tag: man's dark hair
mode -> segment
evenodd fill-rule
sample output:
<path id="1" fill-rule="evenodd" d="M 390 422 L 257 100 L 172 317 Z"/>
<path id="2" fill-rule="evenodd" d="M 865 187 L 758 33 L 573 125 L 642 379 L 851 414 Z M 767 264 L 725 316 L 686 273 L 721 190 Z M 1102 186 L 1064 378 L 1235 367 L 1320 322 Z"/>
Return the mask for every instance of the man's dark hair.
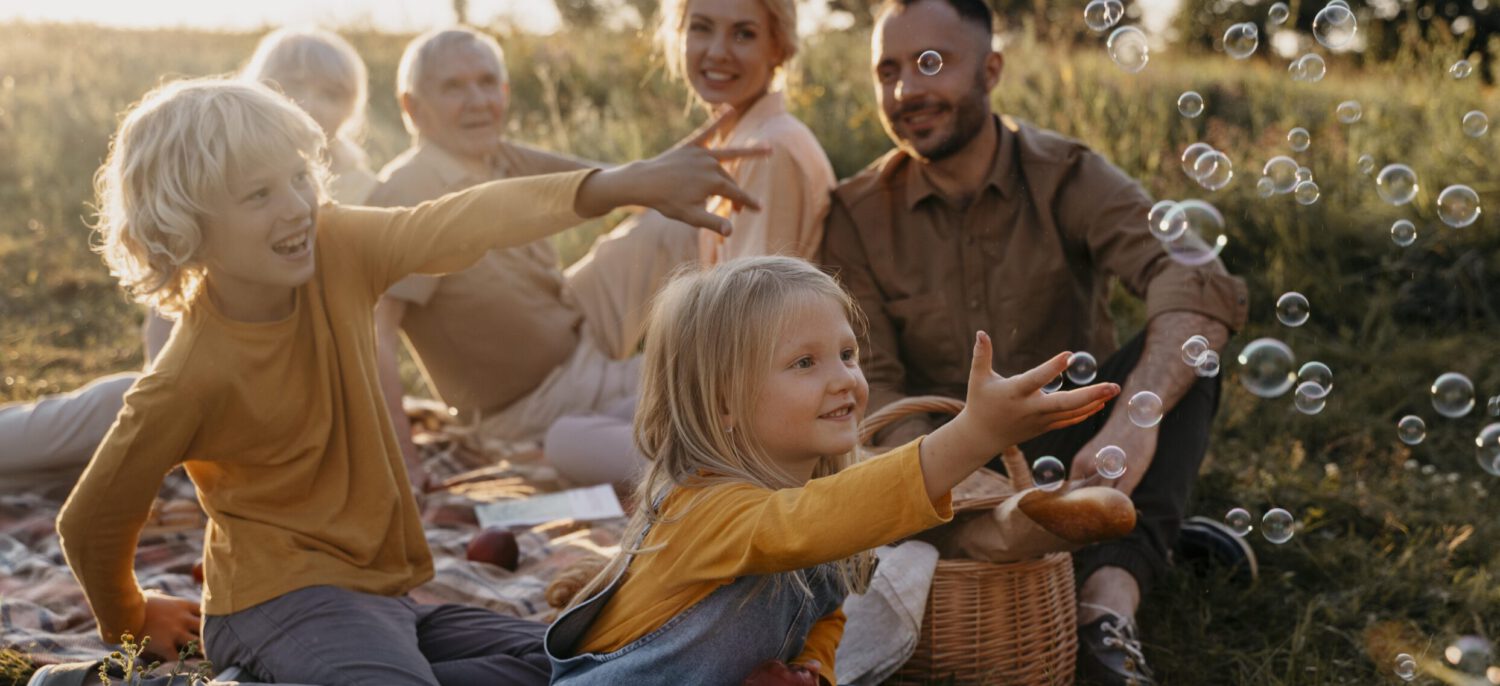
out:
<path id="1" fill-rule="evenodd" d="M 943 2 L 955 10 L 962 20 L 983 29 L 988 34 L 994 34 L 995 16 L 994 12 L 986 0 L 885 0 L 877 10 L 875 14 L 877 18 L 897 8 L 905 8 L 926 1 Z"/>

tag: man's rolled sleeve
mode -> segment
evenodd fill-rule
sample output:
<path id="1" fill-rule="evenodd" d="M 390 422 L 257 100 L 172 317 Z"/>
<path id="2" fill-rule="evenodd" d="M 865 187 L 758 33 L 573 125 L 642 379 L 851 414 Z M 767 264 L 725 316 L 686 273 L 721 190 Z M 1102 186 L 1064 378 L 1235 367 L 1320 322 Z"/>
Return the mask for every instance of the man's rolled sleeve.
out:
<path id="1" fill-rule="evenodd" d="M 1243 280 L 1225 273 L 1221 265 L 1217 261 L 1196 269 L 1174 263 L 1160 272 L 1148 283 L 1146 299 L 1147 320 L 1165 312 L 1192 312 L 1223 322 L 1233 333 L 1242 330 L 1246 324 L 1248 315 L 1248 288 Z"/>

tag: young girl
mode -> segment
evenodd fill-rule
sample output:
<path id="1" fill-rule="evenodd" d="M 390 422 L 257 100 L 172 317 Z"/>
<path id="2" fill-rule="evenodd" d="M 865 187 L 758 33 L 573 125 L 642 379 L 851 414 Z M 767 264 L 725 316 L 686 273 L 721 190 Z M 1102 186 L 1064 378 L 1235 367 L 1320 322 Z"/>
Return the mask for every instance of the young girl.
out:
<path id="1" fill-rule="evenodd" d="M 753 144 L 768 145 L 771 155 L 730 165 L 737 183 L 757 197 L 776 198 L 763 209 L 736 212 L 722 205 L 717 211 L 732 220 L 736 230 L 733 238 L 700 233 L 700 257 L 706 265 L 742 256 L 784 254 L 815 260 L 822 239 L 824 219 L 836 179 L 827 157 L 811 130 L 787 112 L 783 94 L 788 67 L 798 50 L 796 3 L 792 0 L 667 0 L 661 7 L 657 37 L 670 71 L 690 87 L 701 105 L 714 113 L 731 107 L 737 114 L 731 128 L 722 132 L 714 144 L 732 147 Z"/>
<path id="2" fill-rule="evenodd" d="M 538 625 L 459 605 L 419 606 L 404 595 L 432 576 L 433 563 L 377 382 L 372 308 L 388 285 L 413 272 L 438 273 L 465 268 L 489 249 L 528 243 L 622 204 L 644 205 L 698 226 L 724 226 L 700 207 L 713 194 L 750 203 L 717 163 L 752 151 L 705 151 L 699 139 L 656 158 L 604 171 L 584 171 L 485 184 L 411 209 L 379 209 L 323 204 L 320 161 L 325 140 L 318 124 L 288 99 L 255 82 L 204 79 L 173 82 L 150 93 L 125 116 L 98 177 L 100 252 L 127 292 L 179 320 L 177 330 L 150 369 L 125 397 L 125 407 L 62 509 L 57 526 L 68 563 L 80 582 L 106 642 L 125 634 L 151 638 L 151 652 L 169 656 L 198 635 L 201 611 L 207 655 L 220 666 L 236 664 L 275 682 L 412 684 L 543 683 L 549 674 Z M 183 464 L 208 515 L 203 604 L 140 589 L 133 573 L 134 548 L 162 477 Z"/>
<path id="3" fill-rule="evenodd" d="M 326 187 L 332 199 L 343 204 L 363 204 L 378 182 L 358 141 L 364 130 L 368 82 L 366 66 L 354 48 L 337 34 L 314 28 L 283 28 L 270 33 L 261 40 L 241 75 L 245 79 L 266 83 L 289 97 L 316 121 L 328 142 L 328 168 L 331 176 Z"/>
<path id="4" fill-rule="evenodd" d="M 1004 448 L 1052 429 L 1076 423 L 1100 409 L 1119 389 L 1107 384 L 1044 396 L 1040 389 L 1066 367 L 1066 352 L 1022 375 L 1003 379 L 991 370 L 991 340 L 981 332 L 976 337 L 966 410 L 930 436 L 885 455 L 856 464 L 857 428 L 869 391 L 857 362 L 854 303 L 833 279 L 802 261 L 782 256 L 740 259 L 672 282 L 658 297 L 646 341 L 642 403 L 636 419 L 636 442 L 653 463 L 637 491 L 638 508 L 626 529 L 624 549 L 583 589 L 547 634 L 556 684 L 740 683 L 763 660 L 783 661 L 818 673 L 829 684 L 835 683 L 833 658 L 845 621 L 839 608 L 846 593 L 864 591 L 871 565 L 871 549 L 951 519 L 949 490 Z"/>

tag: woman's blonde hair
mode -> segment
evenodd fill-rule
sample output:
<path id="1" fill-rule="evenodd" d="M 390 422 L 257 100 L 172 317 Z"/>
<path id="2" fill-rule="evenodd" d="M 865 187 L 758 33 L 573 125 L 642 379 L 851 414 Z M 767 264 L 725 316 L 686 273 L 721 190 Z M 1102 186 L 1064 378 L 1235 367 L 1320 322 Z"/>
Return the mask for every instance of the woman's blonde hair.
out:
<path id="1" fill-rule="evenodd" d="M 182 312 L 201 287 L 205 269 L 198 259 L 204 222 L 228 195 L 230 178 L 279 162 L 292 151 L 307 159 L 317 183 L 319 201 L 323 199 L 325 137 L 316 122 L 293 102 L 259 83 L 219 77 L 175 81 L 155 88 L 129 109 L 112 139 L 108 157 L 94 177 L 96 249 L 130 296 L 172 317 Z"/>
<path id="2" fill-rule="evenodd" d="M 253 55 L 240 74 L 242 78 L 262 82 L 284 92 L 283 84 L 300 79 L 335 85 L 343 91 L 352 108 L 351 115 L 339 125 L 337 131 L 325 132 L 335 139 L 328 142 L 332 153 L 344 164 L 363 164 L 368 161 L 360 143 L 367 127 L 368 75 L 366 65 L 356 50 L 346 40 L 334 33 L 313 27 L 288 27 L 274 30 L 261 39 Z"/>
<path id="3" fill-rule="evenodd" d="M 773 74 L 771 84 L 773 88 L 785 88 L 790 64 L 798 52 L 797 13 L 795 0 L 757 0 L 766 11 L 771 23 L 768 29 L 772 45 L 780 52 L 781 60 Z M 659 10 L 659 20 L 655 38 L 666 62 L 669 72 L 675 77 L 685 81 L 687 65 L 683 64 L 683 54 L 688 26 L 688 10 L 691 0 L 663 0 Z"/>
<path id="4" fill-rule="evenodd" d="M 863 320 L 856 303 L 833 278 L 801 259 L 772 256 L 736 259 L 699 272 L 683 273 L 664 287 L 654 302 L 646 336 L 642 371 L 643 389 L 635 420 L 635 443 L 652 464 L 635 492 L 636 508 L 624 533 L 622 551 L 572 599 L 575 605 L 600 591 L 627 564 L 631 554 L 647 554 L 656 548 L 639 548 L 642 531 L 661 520 L 660 506 L 665 495 L 678 488 L 701 489 L 715 485 L 747 483 L 774 490 L 804 485 L 777 465 L 749 429 L 749 418 L 759 395 L 762 372 L 773 364 L 774 347 L 798 302 L 825 297 L 839 303 L 853 328 L 861 329 Z M 873 555 L 867 551 L 834 563 L 840 583 L 850 592 L 862 592 L 867 586 Z M 835 474 L 858 460 L 856 451 L 822 457 L 812 474 L 814 478 Z M 797 585 L 807 591 L 805 581 L 797 574 Z M 734 418 L 731 431 L 724 416 Z"/>

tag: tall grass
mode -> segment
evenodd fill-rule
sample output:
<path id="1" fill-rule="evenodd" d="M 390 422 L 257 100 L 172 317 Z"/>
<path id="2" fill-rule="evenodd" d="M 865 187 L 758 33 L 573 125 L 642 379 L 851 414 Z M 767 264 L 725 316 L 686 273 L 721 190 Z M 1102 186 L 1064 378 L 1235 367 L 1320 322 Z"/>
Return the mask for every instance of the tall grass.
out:
<path id="1" fill-rule="evenodd" d="M 1258 513 L 1277 505 L 1295 512 L 1303 528 L 1282 547 L 1255 540 L 1263 565 L 1259 584 L 1239 587 L 1227 578 L 1173 574 L 1148 600 L 1142 620 L 1152 663 L 1175 684 L 1366 684 L 1390 678 L 1395 646 L 1430 659 L 1460 633 L 1495 636 L 1500 607 L 1496 482 L 1474 466 L 1472 442 L 1488 395 L 1500 394 L 1500 236 L 1496 137 L 1466 138 L 1458 126 L 1463 112 L 1478 108 L 1500 118 L 1497 98 L 1475 79 L 1451 81 L 1444 69 L 1459 53 L 1455 44 L 1413 44 L 1392 64 L 1356 66 L 1352 58 L 1329 57 L 1329 77 L 1317 84 L 1292 83 L 1279 59 L 1234 62 L 1215 54 L 1158 53 L 1141 75 L 1119 71 L 1097 43 L 1065 44 L 1037 41 L 1024 28 L 1009 38 L 997 109 L 1088 142 L 1160 198 L 1207 198 L 1229 219 L 1225 265 L 1251 285 L 1251 322 L 1236 344 L 1261 336 L 1282 337 L 1303 360 L 1320 359 L 1337 375 L 1328 408 L 1316 417 L 1298 414 L 1288 398 L 1261 400 L 1241 389 L 1232 353 L 1226 356 L 1224 398 L 1194 511 L 1216 515 L 1238 504 Z M 138 309 L 125 302 L 88 245 L 89 182 L 121 110 L 164 76 L 231 71 L 250 52 L 257 35 L 0 24 L 0 401 L 70 389 L 99 374 L 139 366 Z M 599 33 L 549 37 L 503 35 L 513 81 L 509 136 L 600 161 L 622 161 L 662 151 L 701 120 L 637 35 Z M 880 127 L 869 77 L 867 37 L 853 33 L 816 35 L 806 43 L 790 107 L 820 138 L 840 176 L 851 175 L 890 147 Z M 390 86 L 405 37 L 355 31 L 348 35 L 369 63 L 373 93 L 367 146 L 376 162 L 388 161 L 406 145 Z M 1274 155 L 1291 155 L 1313 170 L 1323 198 L 1307 208 L 1282 195 L 1263 201 L 1253 191 L 1260 167 Z M 1417 201 L 1400 208 L 1383 203 L 1354 162 L 1363 154 L 1412 166 L 1422 179 Z M 1465 372 L 1481 391 L 1481 408 L 1461 421 L 1438 418 L 1426 400 L 1427 384 L 1445 370 Z M 1184 176 L 1177 155 L 1196 141 L 1207 141 L 1233 158 L 1236 174 L 1229 188 L 1209 194 Z M 1449 229 L 1436 220 L 1436 192 L 1454 182 L 1471 185 L 1493 209 L 1468 229 Z M 1302 291 L 1312 303 L 1312 321 L 1297 330 L 1276 324 L 1271 305 L 1284 290 Z M 1429 419 L 1429 439 L 1411 449 L 1394 440 L 1394 421 L 1407 412 Z M 575 259 L 609 222 L 603 219 L 557 237 L 566 259 Z M 1421 236 L 1415 246 L 1399 249 L 1389 240 L 1389 225 L 1401 216 L 1417 223 Z M 1188 88 L 1204 94 L 1208 110 L 1191 121 L 1176 113 L 1175 99 Z M 1140 328 L 1141 309 L 1130 298 L 1115 298 L 1123 333 Z M 1333 118 L 1338 101 L 1360 100 L 1363 120 L 1347 126 Z M 1312 131 L 1313 147 L 1294 155 L 1284 137 L 1296 125 Z"/>

